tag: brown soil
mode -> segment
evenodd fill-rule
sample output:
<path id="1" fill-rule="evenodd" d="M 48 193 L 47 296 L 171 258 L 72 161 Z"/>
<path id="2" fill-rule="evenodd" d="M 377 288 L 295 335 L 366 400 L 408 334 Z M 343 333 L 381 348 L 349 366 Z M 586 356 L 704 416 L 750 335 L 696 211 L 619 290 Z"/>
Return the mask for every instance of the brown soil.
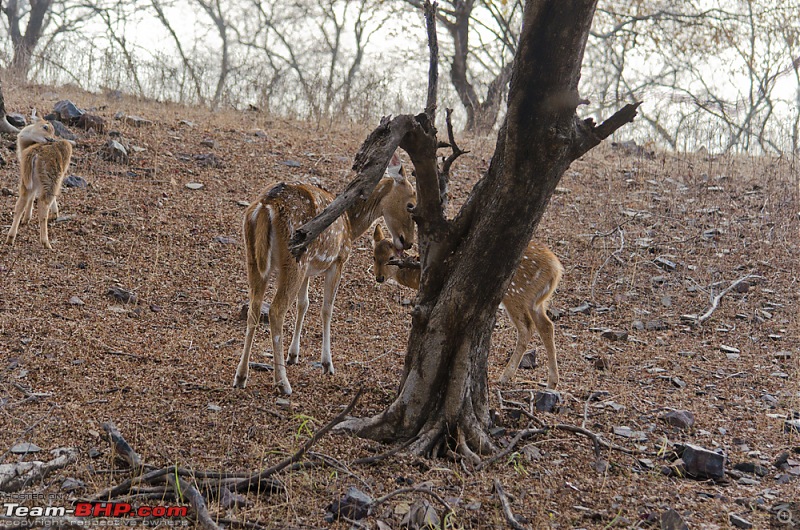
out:
<path id="1" fill-rule="evenodd" d="M 132 146 L 142 147 L 127 166 L 101 160 L 99 153 L 108 136 L 81 132 L 70 172 L 89 181 L 88 189 L 65 189 L 60 200 L 63 221 L 50 223 L 51 252 L 40 247 L 36 226 L 22 226 L 14 248 L 0 247 L 0 464 L 19 460 L 5 451 L 19 441 L 32 441 L 45 451 L 23 459 L 37 459 L 53 448 L 79 447 L 80 461 L 24 491 L 58 493 L 66 476 L 84 480 L 86 488 L 66 498 L 87 498 L 128 476 L 101 435 L 101 422 L 112 420 L 149 465 L 224 471 L 252 471 L 267 467 L 293 451 L 346 405 L 361 385 L 366 390 L 354 414 L 375 415 L 391 402 L 402 368 L 412 292 L 399 286 L 377 284 L 371 275 L 370 231 L 357 241 L 337 297 L 332 340 L 336 375 L 324 378 L 316 365 L 321 345 L 320 280 L 312 282 L 311 305 L 302 342 L 301 364 L 288 369 L 294 392 L 289 409 L 277 405 L 270 372 L 252 372 L 247 390 L 230 388 L 246 327 L 237 316 L 247 296 L 240 228 L 243 205 L 271 182 L 309 179 L 337 192 L 350 180 L 352 157 L 370 128 L 289 122 L 257 114 L 207 111 L 125 99 L 117 101 L 64 89 L 4 87 L 9 111 L 36 106 L 43 115 L 57 99 L 67 98 L 99 115 Z M 677 509 L 692 528 L 728 528 L 732 512 L 763 528 L 772 523 L 768 508 L 781 501 L 800 501 L 799 478 L 771 465 L 780 452 L 800 450 L 798 435 L 784 433 L 783 417 L 800 409 L 800 358 L 798 318 L 798 178 L 790 163 L 767 157 L 716 158 L 659 154 L 652 160 L 601 147 L 570 167 L 537 232 L 562 260 L 567 272 L 554 299 L 563 406 L 557 414 L 535 414 L 542 422 L 581 425 L 626 448 L 657 451 L 678 441 L 725 451 L 728 471 L 738 462 L 761 462 L 770 472 L 749 486 L 735 472 L 719 483 L 661 475 L 664 458 L 652 456 L 653 469 L 621 451 L 602 451 L 609 465 L 598 471 L 590 440 L 558 430 L 520 443 L 515 454 L 476 473 L 460 462 L 397 455 L 372 466 L 347 466 L 355 459 L 392 449 L 342 434 L 326 435 L 312 450 L 336 459 L 339 465 L 281 474 L 286 494 L 250 498 L 252 507 L 222 511 L 211 501 L 211 513 L 272 528 L 351 527 L 324 521 L 325 507 L 353 485 L 376 498 L 407 484 L 430 486 L 454 507 L 453 528 L 503 528 L 507 524 L 491 481 L 499 478 L 510 497 L 512 511 L 530 528 L 592 528 L 646 526 L 669 508 Z M 523 416 L 516 420 L 501 399 L 525 404 L 546 376 L 541 362 L 535 370 L 520 370 L 515 381 L 503 389 L 493 383 L 490 398 L 503 431 L 496 434 L 501 447 L 530 422 Z M 494 144 L 488 139 L 462 138 L 459 144 L 473 153 L 458 159 L 452 184 L 453 209 L 460 205 L 486 165 Z M 507 316 L 498 314 L 489 378 L 497 381 L 517 335 Z M 702 327 L 690 327 L 680 315 L 704 313 L 710 296 L 749 273 L 758 275 L 744 292 L 729 292 Z M 363 522 L 375 529 L 376 518 L 397 529 L 408 505 L 427 496 L 412 493 L 394 497 Z M 669 409 L 687 409 L 696 415 L 695 429 L 686 433 L 658 419 Z M 16 191 L 19 171 L 12 150 L 3 150 L 0 187 Z M 137 305 L 122 305 L 106 294 L 116 284 L 138 295 Z M 155 125 L 136 128 L 111 118 L 119 111 L 153 120 Z M 270 362 L 266 327 L 257 335 L 254 361 Z M 647 441 L 637 443 L 611 434 L 619 425 L 646 432 Z M 15 197 L 2 195 L 0 209 L 4 231 L 9 226 Z M 629 331 L 628 340 L 608 341 L 595 327 Z M 636 321 L 663 320 L 666 330 L 636 330 Z M 204 166 L 194 155 L 215 154 L 221 167 Z M 662 270 L 653 260 L 661 256 L 676 264 L 676 270 Z M 568 311 L 584 302 L 593 306 L 588 314 Z M 26 392 L 49 393 L 48 397 L 26 400 Z M 722 344 L 740 349 L 739 355 L 725 355 Z M 190 181 L 204 184 L 200 191 L 185 188 Z M 605 391 L 598 401 L 586 402 L 595 391 Z M 530 346 L 543 352 L 537 336 Z M 85 305 L 69 304 L 76 295 Z"/>

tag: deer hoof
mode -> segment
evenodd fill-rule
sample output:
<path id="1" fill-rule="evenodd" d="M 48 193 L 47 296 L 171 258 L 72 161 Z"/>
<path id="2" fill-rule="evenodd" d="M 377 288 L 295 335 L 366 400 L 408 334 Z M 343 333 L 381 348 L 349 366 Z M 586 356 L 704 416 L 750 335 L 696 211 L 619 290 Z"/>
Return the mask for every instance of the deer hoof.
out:
<path id="1" fill-rule="evenodd" d="M 334 368 L 332 364 L 332 363 L 327 364 L 323 363 L 322 365 L 323 369 L 323 374 L 328 375 L 334 375 Z"/>
<path id="2" fill-rule="evenodd" d="M 247 378 L 245 377 L 241 377 L 237 374 L 234 379 L 233 386 L 235 388 L 242 388 L 242 389 L 246 387 Z"/>
<path id="3" fill-rule="evenodd" d="M 291 386 L 288 381 L 283 383 L 279 382 L 275 384 L 275 390 L 277 394 L 281 394 L 288 397 L 292 394 L 292 390 Z"/>

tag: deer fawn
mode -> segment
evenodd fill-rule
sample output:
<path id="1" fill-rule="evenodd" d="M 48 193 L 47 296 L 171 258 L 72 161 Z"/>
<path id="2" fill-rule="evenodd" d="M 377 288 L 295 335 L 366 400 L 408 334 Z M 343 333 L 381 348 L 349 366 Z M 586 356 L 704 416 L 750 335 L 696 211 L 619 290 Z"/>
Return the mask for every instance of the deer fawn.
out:
<path id="1" fill-rule="evenodd" d="M 534 239 L 529 244 L 500 305 L 505 308 L 518 332 L 516 347 L 500 379 L 501 384 L 513 379 L 535 326 L 543 342 L 547 353 L 548 374 L 547 388 L 555 389 L 559 380 L 554 338 L 554 325 L 547 315 L 548 304 L 561 279 L 563 268 L 557 257 L 544 245 Z M 373 233 L 374 267 L 376 281 L 383 282 L 387 279 L 391 279 L 402 285 L 415 289 L 419 288 L 421 270 L 417 268 L 400 267 L 388 263 L 393 258 L 398 257 L 398 253 L 378 225 Z"/>
<path id="2" fill-rule="evenodd" d="M 292 392 L 286 373 L 282 339 L 284 319 L 290 302 L 296 299 L 297 311 L 294 334 L 288 352 L 288 364 L 298 363 L 303 321 L 309 304 L 308 289 L 310 277 L 324 274 L 324 290 L 322 314 L 323 332 L 321 363 L 325 373 L 334 374 L 330 348 L 330 325 L 334 301 L 344 265 L 349 257 L 353 241 L 367 230 L 374 221 L 383 216 L 393 237 L 393 245 L 402 249 L 410 248 L 414 240 L 414 225 L 410 212 L 416 204 L 416 191 L 405 177 L 396 154 L 388 170 L 389 176 L 382 179 L 367 200 L 353 206 L 327 228 L 309 247 L 298 261 L 290 253 L 289 242 L 294 230 L 320 213 L 335 198 L 325 190 L 306 184 L 278 184 L 266 191 L 246 209 L 243 222 L 250 301 L 244 349 L 234 377 L 234 387 L 244 388 L 247 381 L 251 349 L 268 280 L 271 274 L 276 275 L 276 291 L 269 309 L 269 325 L 273 348 L 275 386 L 288 396 Z"/>
<path id="3" fill-rule="evenodd" d="M 72 152 L 72 144 L 66 140 L 55 138 L 53 126 L 49 122 L 37 119 L 35 113 L 31 116 L 35 121 L 21 130 L 17 138 L 17 154 L 19 159 L 21 174 L 18 199 L 15 206 L 13 221 L 5 243 L 13 245 L 21 222 L 26 222 L 33 217 L 34 200 L 39 199 L 38 209 L 40 228 L 40 242 L 45 248 L 52 249 L 48 235 L 48 217 L 54 218 L 58 217 L 58 208 L 57 199 L 61 191 L 62 183 L 69 165 Z"/>

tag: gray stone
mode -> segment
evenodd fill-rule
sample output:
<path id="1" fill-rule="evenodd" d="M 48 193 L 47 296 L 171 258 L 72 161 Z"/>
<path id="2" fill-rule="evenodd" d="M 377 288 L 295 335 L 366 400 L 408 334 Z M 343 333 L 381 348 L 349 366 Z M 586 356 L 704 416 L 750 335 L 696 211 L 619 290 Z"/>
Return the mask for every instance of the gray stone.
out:
<path id="1" fill-rule="evenodd" d="M 725 471 L 724 468 L 725 460 L 725 456 L 696 445 L 690 444 L 686 444 L 681 457 L 685 465 L 686 472 L 690 475 L 697 478 L 709 478 L 715 480 L 723 479 Z"/>
<path id="2" fill-rule="evenodd" d="M 205 146 L 205 147 L 216 148 L 218 145 L 216 141 L 210 138 L 203 138 L 205 139 L 201 140 L 200 145 Z"/>
<path id="3" fill-rule="evenodd" d="M 49 120 L 52 125 L 57 136 L 66 140 L 75 141 L 77 138 L 63 123 L 55 119 Z"/>
<path id="4" fill-rule="evenodd" d="M 138 303 L 138 297 L 133 293 L 119 286 L 113 286 L 108 289 L 106 294 L 111 297 L 117 301 L 124 303 L 134 304 Z"/>
<path id="5" fill-rule="evenodd" d="M 661 530 L 689 530 L 688 526 L 680 514 L 674 509 L 671 508 L 661 514 L 660 522 Z"/>
<path id="6" fill-rule="evenodd" d="M 63 183 L 64 187 L 69 188 L 85 188 L 89 185 L 86 180 L 80 176 L 70 175 L 64 179 Z"/>
<path id="7" fill-rule="evenodd" d="M 640 320 L 634 320 L 631 325 L 632 329 L 636 330 L 637 331 L 641 331 L 645 330 L 645 323 Z"/>
<path id="8" fill-rule="evenodd" d="M 84 111 L 80 110 L 74 103 L 69 100 L 60 100 L 54 106 L 54 113 L 58 115 L 60 121 L 71 124 L 79 119 L 84 113 Z"/>
<path id="9" fill-rule="evenodd" d="M 625 341 L 628 339 L 628 335 L 627 331 L 619 330 L 614 330 L 608 329 L 601 333 L 602 337 L 612 341 Z"/>
<path id="10" fill-rule="evenodd" d="M 690 429 L 694 424 L 695 420 L 694 415 L 692 412 L 684 410 L 673 410 L 662 416 L 662 419 L 671 425 L 684 430 Z"/>
<path id="11" fill-rule="evenodd" d="M 134 127 L 138 127 L 147 126 L 153 125 L 153 121 L 149 120 L 143 118 L 138 116 L 131 115 L 126 117 L 125 118 L 125 123 Z"/>
<path id="12" fill-rule="evenodd" d="M 654 320 L 650 320 L 644 325 L 648 331 L 661 331 L 666 330 L 669 328 L 668 324 L 661 320 L 658 319 Z"/>
<path id="13" fill-rule="evenodd" d="M 13 454 L 24 454 L 40 452 L 42 449 L 35 444 L 31 442 L 21 442 L 11 447 L 9 451 Z"/>
<path id="14" fill-rule="evenodd" d="M 266 303 L 262 303 L 261 310 L 260 322 L 267 324 L 269 323 L 269 312 L 270 304 Z M 242 321 L 246 321 L 248 317 L 249 306 L 249 302 L 244 302 L 241 306 L 238 319 Z"/>
<path id="15" fill-rule="evenodd" d="M 754 527 L 753 523 L 735 514 L 729 514 L 729 519 L 731 524 L 735 527 L 743 529 L 749 529 Z"/>
<path id="16" fill-rule="evenodd" d="M 739 354 L 740 350 L 734 347 L 721 344 L 719 347 L 720 351 L 727 354 L 729 353 L 734 354 Z"/>
<path id="17" fill-rule="evenodd" d="M 673 262 L 663 257 L 658 257 L 653 260 L 655 265 L 665 270 L 669 271 L 673 271 L 676 269 L 677 265 Z"/>
<path id="18" fill-rule="evenodd" d="M 86 485 L 83 481 L 73 478 L 66 478 L 62 483 L 61 488 L 63 491 L 70 492 L 78 491 L 84 489 Z"/>
<path id="19" fill-rule="evenodd" d="M 578 314 L 580 313 L 585 314 L 589 314 L 591 310 L 591 305 L 587 302 L 585 302 L 580 305 L 569 309 L 568 311 L 572 314 Z"/>
<path id="20" fill-rule="evenodd" d="M 185 188 L 196 191 L 204 188 L 204 186 L 202 183 L 190 182 L 185 184 Z"/>
<path id="21" fill-rule="evenodd" d="M 81 306 L 85 305 L 84 301 L 82 299 L 77 296 L 72 296 L 68 301 L 69 305 Z"/>
<path id="22" fill-rule="evenodd" d="M 647 435 L 642 431 L 633 431 L 630 427 L 624 426 L 618 427 L 613 427 L 613 433 L 618 436 L 630 439 L 636 441 L 644 442 L 647 441 Z"/>
<path id="23" fill-rule="evenodd" d="M 215 236 L 214 239 L 215 242 L 225 245 L 236 245 L 237 243 L 236 239 L 228 236 Z"/>
<path id="24" fill-rule="evenodd" d="M 328 518 L 330 522 L 337 520 L 342 517 L 354 520 L 359 520 L 365 518 L 369 513 L 369 508 L 373 501 L 371 497 L 361 491 L 357 488 L 351 486 L 347 491 L 343 497 L 331 503 L 326 509 L 329 514 Z"/>
<path id="25" fill-rule="evenodd" d="M 784 423 L 784 432 L 788 434 L 789 433 L 794 433 L 796 434 L 800 433 L 800 419 L 787 419 Z"/>
<path id="26" fill-rule="evenodd" d="M 537 364 L 536 359 L 536 354 L 535 350 L 531 350 L 524 353 L 520 360 L 518 368 L 523 369 L 532 369 L 536 368 Z"/>
<path id="27" fill-rule="evenodd" d="M 561 402 L 561 397 L 558 392 L 550 390 L 546 390 L 544 391 L 537 391 L 535 394 L 533 403 L 536 410 L 540 412 L 553 412 L 557 410 L 558 406 Z"/>
<path id="28" fill-rule="evenodd" d="M 284 165 L 289 167 L 296 168 L 301 167 L 300 163 L 294 160 L 286 160 L 282 162 L 280 162 Z"/>
<path id="29" fill-rule="evenodd" d="M 751 462 L 742 462 L 735 464 L 734 469 L 747 473 L 754 474 L 758 476 L 763 477 L 769 474 L 769 469 L 762 465 Z"/>
<path id="30" fill-rule="evenodd" d="M 101 150 L 101 155 L 103 159 L 114 162 L 123 164 L 127 164 L 129 161 L 128 153 L 124 146 L 119 142 L 110 138 Z"/>

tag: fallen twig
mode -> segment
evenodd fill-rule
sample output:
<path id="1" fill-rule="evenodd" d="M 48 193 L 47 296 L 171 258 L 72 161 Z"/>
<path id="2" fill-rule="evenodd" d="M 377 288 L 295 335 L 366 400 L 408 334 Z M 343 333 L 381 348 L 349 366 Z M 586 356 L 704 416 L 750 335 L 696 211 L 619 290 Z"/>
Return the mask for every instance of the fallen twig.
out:
<path id="1" fill-rule="evenodd" d="M 395 490 L 375 500 L 369 507 L 373 509 L 379 506 L 397 495 L 408 493 L 423 493 L 432 497 L 444 507 L 446 511 L 445 513 L 454 513 L 452 507 L 439 495 L 430 489 L 418 487 L 407 487 Z"/>
<path id="2" fill-rule="evenodd" d="M 138 471 L 144 466 L 141 457 L 131 447 L 121 434 L 113 422 L 109 421 L 102 424 L 102 428 L 108 433 L 116 453 L 126 461 L 134 471 Z"/>
<path id="3" fill-rule="evenodd" d="M 722 298 L 741 283 L 751 278 L 760 278 L 762 277 L 754 274 L 748 274 L 731 283 L 728 287 L 716 295 L 710 297 L 710 305 L 706 312 L 699 316 L 693 315 L 682 315 L 681 319 L 689 322 L 694 326 L 698 326 L 710 318 L 712 314 L 716 311 Z"/>
<path id="4" fill-rule="evenodd" d="M 176 492 L 178 498 L 187 499 L 194 512 L 197 520 L 201 527 L 207 530 L 221 530 L 221 527 L 213 520 L 208 511 L 204 498 L 194 486 L 173 473 L 166 476 L 168 482 Z"/>
<path id="5" fill-rule="evenodd" d="M 528 530 L 516 518 L 513 513 L 509 502 L 507 498 L 502 485 L 499 480 L 495 478 L 494 481 L 494 488 L 502 505 L 503 512 L 510 526 L 515 530 Z"/>

